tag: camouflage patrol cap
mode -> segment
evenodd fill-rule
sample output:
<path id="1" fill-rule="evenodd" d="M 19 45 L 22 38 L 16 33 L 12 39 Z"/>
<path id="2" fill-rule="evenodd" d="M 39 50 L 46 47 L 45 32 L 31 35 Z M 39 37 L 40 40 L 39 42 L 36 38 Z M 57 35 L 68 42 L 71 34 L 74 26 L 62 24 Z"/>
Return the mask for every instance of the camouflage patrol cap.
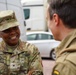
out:
<path id="1" fill-rule="evenodd" d="M 15 13 L 13 10 L 8 10 L 4 11 L 0 11 L 0 31 L 2 31 L 15 26 L 18 26 L 19 24 L 16 18 Z"/>

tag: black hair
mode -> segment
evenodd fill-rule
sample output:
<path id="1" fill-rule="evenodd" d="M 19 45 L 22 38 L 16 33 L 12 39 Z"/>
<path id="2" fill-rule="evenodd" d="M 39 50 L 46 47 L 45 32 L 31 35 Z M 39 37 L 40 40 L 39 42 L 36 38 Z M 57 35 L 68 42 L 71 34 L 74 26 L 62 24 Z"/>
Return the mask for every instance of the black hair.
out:
<path id="1" fill-rule="evenodd" d="M 49 2 L 50 7 L 49 8 L 50 18 L 51 20 L 54 13 L 58 14 L 58 15 L 61 19 L 63 21 L 64 25 L 70 28 L 76 28 L 76 0 L 50 0 L 50 4 Z"/>

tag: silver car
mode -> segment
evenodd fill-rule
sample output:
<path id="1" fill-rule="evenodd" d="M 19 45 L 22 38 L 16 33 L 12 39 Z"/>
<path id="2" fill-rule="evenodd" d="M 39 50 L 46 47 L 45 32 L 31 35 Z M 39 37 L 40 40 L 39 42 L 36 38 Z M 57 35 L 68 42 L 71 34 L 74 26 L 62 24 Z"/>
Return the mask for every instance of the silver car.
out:
<path id="1" fill-rule="evenodd" d="M 52 33 L 48 32 L 38 31 L 40 32 L 36 31 L 38 32 L 28 32 L 26 33 L 27 37 L 27 40 L 28 42 L 33 44 L 37 46 L 40 52 L 42 58 L 43 57 L 50 57 L 55 60 L 56 56 L 55 55 L 55 50 L 54 52 L 56 46 L 57 47 L 58 46 L 60 42 L 55 40 L 54 39 Z"/>

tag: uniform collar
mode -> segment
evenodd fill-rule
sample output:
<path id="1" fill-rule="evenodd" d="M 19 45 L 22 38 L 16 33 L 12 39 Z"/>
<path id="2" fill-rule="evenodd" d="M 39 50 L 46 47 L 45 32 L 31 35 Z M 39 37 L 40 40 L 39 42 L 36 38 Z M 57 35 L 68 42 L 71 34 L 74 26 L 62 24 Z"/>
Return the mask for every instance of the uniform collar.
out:
<path id="1" fill-rule="evenodd" d="M 76 51 L 76 48 L 72 46 L 76 46 L 76 44 L 75 45 L 74 40 L 76 43 L 75 39 L 76 39 L 76 29 L 74 30 L 70 33 L 68 35 L 65 39 L 61 41 L 60 45 L 56 48 L 56 53 L 57 57 L 61 55 L 63 52 L 72 51 Z"/>

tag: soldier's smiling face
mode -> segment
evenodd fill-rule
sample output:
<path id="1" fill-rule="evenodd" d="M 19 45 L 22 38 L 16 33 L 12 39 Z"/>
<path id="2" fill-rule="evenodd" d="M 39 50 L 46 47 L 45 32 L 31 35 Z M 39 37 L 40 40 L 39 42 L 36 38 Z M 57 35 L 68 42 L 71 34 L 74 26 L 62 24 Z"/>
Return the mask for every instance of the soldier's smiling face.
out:
<path id="1" fill-rule="evenodd" d="M 14 45 L 18 44 L 20 35 L 20 30 L 18 26 L 17 26 L 10 28 L 0 32 L 0 36 L 7 44 L 11 46 L 16 46 Z"/>

